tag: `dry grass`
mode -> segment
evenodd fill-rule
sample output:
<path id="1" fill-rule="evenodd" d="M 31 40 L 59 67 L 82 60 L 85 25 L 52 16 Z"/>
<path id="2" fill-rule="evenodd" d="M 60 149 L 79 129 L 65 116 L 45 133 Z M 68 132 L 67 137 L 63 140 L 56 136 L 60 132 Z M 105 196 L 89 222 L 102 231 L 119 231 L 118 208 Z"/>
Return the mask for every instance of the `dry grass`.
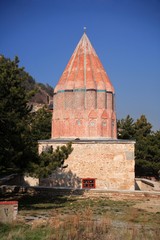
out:
<path id="1" fill-rule="evenodd" d="M 23 198 L 19 199 L 19 212 L 17 222 L 9 225 L 3 223 L 0 227 L 0 239 L 3 240 L 78 240 L 124 240 L 136 240 L 159 239 L 160 233 L 159 227 L 160 221 L 160 216 L 159 211 L 155 212 L 148 212 L 144 209 L 134 206 L 140 206 L 142 202 L 132 201 L 114 201 L 104 198 L 89 199 L 74 197 L 57 197 L 51 198 L 45 197 L 23 196 Z M 28 217 L 33 217 L 33 219 L 27 220 Z"/>

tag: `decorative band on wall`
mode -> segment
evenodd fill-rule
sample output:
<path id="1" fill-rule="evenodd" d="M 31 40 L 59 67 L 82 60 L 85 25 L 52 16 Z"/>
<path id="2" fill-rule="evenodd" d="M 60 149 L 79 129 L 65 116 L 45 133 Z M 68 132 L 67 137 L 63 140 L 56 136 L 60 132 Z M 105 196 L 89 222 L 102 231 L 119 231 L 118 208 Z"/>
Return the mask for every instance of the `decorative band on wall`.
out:
<path id="1" fill-rule="evenodd" d="M 59 90 L 55 93 L 54 94 L 54 95 L 58 93 L 71 92 L 80 92 L 89 91 L 102 92 L 109 93 L 114 95 L 114 93 L 110 91 L 108 91 L 104 89 L 90 89 L 80 88 L 76 88 L 78 89 L 73 89 Z"/>
<path id="2" fill-rule="evenodd" d="M 98 89 L 97 92 L 106 92 L 108 91 L 104 90 Z"/>

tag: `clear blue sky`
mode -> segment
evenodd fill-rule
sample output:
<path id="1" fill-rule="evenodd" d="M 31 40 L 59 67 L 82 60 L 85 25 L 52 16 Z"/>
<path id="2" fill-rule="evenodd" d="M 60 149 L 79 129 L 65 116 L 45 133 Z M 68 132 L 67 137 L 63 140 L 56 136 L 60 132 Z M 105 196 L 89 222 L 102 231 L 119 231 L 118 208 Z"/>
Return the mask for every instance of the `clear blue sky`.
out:
<path id="1" fill-rule="evenodd" d="M 87 26 L 87 34 L 114 86 L 116 91 L 116 106 L 118 119 L 124 118 L 128 114 L 135 119 L 139 118 L 141 114 L 145 114 L 148 120 L 153 126 L 154 131 L 160 129 L 160 0 L 0 0 L 0 53 L 9 58 L 13 59 L 16 54 L 20 58 L 20 66 L 24 66 L 26 71 L 38 82 L 47 83 L 54 87 L 58 81 L 67 63 L 83 33 L 83 27 Z"/>

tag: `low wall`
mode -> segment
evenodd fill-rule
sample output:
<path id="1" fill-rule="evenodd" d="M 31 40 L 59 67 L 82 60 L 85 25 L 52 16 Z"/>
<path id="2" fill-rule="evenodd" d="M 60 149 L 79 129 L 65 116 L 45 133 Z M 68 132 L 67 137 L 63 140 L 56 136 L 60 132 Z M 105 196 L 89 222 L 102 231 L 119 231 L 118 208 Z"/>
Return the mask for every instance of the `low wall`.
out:
<path id="1" fill-rule="evenodd" d="M 148 191 L 160 191 L 160 182 L 152 181 L 147 179 L 141 178 L 136 178 L 135 181 L 135 190 Z"/>

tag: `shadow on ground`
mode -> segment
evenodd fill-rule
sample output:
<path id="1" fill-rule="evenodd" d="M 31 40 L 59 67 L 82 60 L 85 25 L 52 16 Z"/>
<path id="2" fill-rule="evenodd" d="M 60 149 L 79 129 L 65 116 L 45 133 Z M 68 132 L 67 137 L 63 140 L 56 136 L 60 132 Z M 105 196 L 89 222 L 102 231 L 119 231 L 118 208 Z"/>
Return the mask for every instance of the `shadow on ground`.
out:
<path id="1" fill-rule="evenodd" d="M 70 204 L 70 202 L 77 201 L 76 199 L 70 199 L 66 196 L 56 196 L 50 197 L 52 196 L 43 195 L 35 193 L 31 195 L 31 194 L 26 193 L 18 194 L 8 193 L 0 197 L 0 201 L 18 201 L 18 209 L 21 210 L 47 210 L 55 208 L 62 208 L 66 206 L 68 204 Z"/>

